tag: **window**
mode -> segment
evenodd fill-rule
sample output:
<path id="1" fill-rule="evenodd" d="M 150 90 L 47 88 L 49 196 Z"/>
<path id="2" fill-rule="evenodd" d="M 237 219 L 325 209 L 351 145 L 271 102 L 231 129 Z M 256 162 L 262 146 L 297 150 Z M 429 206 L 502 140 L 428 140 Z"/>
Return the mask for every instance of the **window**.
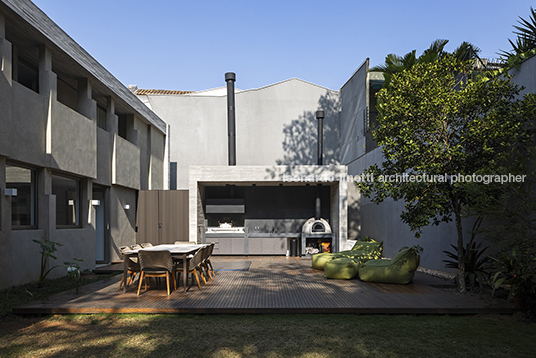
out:
<path id="1" fill-rule="evenodd" d="M 36 92 L 40 91 L 39 90 L 39 74 L 38 67 L 33 65 L 30 63 L 19 57 L 18 58 L 18 69 L 16 81 L 22 85 Z"/>
<path id="2" fill-rule="evenodd" d="M 97 106 L 97 126 L 102 129 L 105 130 L 106 130 L 107 119 L 107 115 L 106 111 L 103 107 L 99 106 Z"/>
<path id="3" fill-rule="evenodd" d="M 17 195 L 11 197 L 11 205 L 12 227 L 15 229 L 21 229 L 34 227 L 37 225 L 36 220 L 36 174 L 35 170 L 12 165 L 6 165 L 6 187 L 18 190 L 17 191 Z"/>
<path id="4" fill-rule="evenodd" d="M 52 175 L 52 194 L 56 196 L 56 225 L 58 228 L 80 226 L 79 216 L 80 218 L 80 181 L 75 179 L 56 175 Z"/>
<path id="5" fill-rule="evenodd" d="M 127 119 L 126 115 L 118 115 L 118 135 L 124 139 L 126 140 L 127 138 Z"/>

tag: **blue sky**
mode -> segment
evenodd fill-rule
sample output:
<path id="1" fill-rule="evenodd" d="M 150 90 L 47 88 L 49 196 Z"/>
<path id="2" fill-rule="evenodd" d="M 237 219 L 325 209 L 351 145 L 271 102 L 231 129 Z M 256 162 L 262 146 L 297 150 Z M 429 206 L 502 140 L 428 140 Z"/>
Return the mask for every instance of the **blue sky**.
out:
<path id="1" fill-rule="evenodd" d="M 295 77 L 336 90 L 340 88 L 366 58 L 370 58 L 372 66 L 383 63 L 385 56 L 390 53 L 402 55 L 414 49 L 420 54 L 436 39 L 449 39 L 447 50 L 452 50 L 463 41 L 468 41 L 481 48 L 481 57 L 496 58 L 499 50 L 511 50 L 507 38 L 514 39 L 513 26 L 522 17 L 528 19 L 531 7 L 536 4 L 526 0 L 497 1 L 421 0 L 321 0 L 269 0 L 144 0 L 33 0 L 46 14 L 125 85 L 134 84 L 141 88 L 183 90 L 201 90 L 224 86 L 224 72 L 237 73 L 236 87 L 242 89 L 257 88 Z"/>

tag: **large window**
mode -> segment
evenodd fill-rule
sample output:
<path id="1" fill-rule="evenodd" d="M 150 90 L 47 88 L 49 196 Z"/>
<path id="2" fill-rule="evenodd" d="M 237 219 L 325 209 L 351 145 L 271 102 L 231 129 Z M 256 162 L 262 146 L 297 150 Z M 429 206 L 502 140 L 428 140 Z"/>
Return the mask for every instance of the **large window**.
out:
<path id="1" fill-rule="evenodd" d="M 56 224 L 58 228 L 67 227 L 74 227 L 80 225 L 79 216 L 80 218 L 80 181 L 75 179 L 56 175 L 52 175 L 52 194 L 56 196 Z"/>
<path id="2" fill-rule="evenodd" d="M 13 229 L 21 229 L 34 227 L 37 225 L 36 220 L 36 175 L 35 170 L 12 165 L 6 165 L 6 187 L 18 190 L 16 196 L 11 196 L 11 201 L 12 225 Z"/>

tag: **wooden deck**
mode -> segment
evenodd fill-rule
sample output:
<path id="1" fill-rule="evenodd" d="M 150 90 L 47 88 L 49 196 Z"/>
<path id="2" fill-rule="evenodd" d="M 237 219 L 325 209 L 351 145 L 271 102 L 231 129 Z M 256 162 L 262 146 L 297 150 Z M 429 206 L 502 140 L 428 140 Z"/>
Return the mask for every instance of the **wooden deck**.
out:
<path id="1" fill-rule="evenodd" d="M 460 295 L 438 288 L 450 283 L 417 272 L 413 282 L 408 285 L 376 284 L 362 282 L 358 279 L 350 280 L 331 280 L 323 278 L 323 272 L 312 269 L 310 259 L 286 257 L 240 257 L 213 257 L 214 266 L 224 267 L 241 259 L 252 262 L 248 271 L 218 271 L 215 278 L 200 289 L 194 285 L 186 292 L 179 288 L 168 297 L 164 287 L 151 289 L 137 296 L 135 286 L 131 285 L 126 293 L 118 290 L 120 276 L 85 286 L 79 289 L 58 294 L 43 302 L 37 302 L 16 308 L 13 312 L 19 314 L 157 313 L 170 313 L 174 314 L 189 313 L 202 314 L 247 313 L 325 313 L 382 314 L 482 314 L 487 313 L 508 314 L 514 312 L 513 305 L 505 301 L 488 297 L 481 298 L 470 295 Z"/>

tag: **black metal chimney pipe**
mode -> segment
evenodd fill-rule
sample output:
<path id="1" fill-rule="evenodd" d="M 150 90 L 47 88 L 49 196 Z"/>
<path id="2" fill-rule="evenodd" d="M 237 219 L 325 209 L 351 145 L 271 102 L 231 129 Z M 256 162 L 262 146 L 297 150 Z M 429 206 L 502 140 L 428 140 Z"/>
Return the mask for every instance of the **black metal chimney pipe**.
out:
<path id="1" fill-rule="evenodd" d="M 318 121 L 318 138 L 317 153 L 318 151 L 317 158 L 318 156 L 317 162 L 318 166 L 323 164 L 323 128 L 324 110 L 319 110 L 317 111 L 316 112 L 316 117 Z"/>
<path id="2" fill-rule="evenodd" d="M 316 117 L 318 121 L 318 136 L 317 155 L 318 157 L 317 162 L 318 166 L 323 164 L 323 120 L 325 115 L 323 110 L 318 110 L 316 113 Z M 315 203 L 315 220 L 319 220 L 321 216 L 321 195 L 322 185 L 318 183 L 317 188 L 317 195 Z"/>
<path id="3" fill-rule="evenodd" d="M 228 118 L 228 166 L 236 166 L 236 143 L 235 120 L 235 94 L 234 83 L 236 80 L 236 74 L 232 72 L 227 72 L 229 73 L 225 73 L 225 80 L 227 83 L 227 96 Z"/>

